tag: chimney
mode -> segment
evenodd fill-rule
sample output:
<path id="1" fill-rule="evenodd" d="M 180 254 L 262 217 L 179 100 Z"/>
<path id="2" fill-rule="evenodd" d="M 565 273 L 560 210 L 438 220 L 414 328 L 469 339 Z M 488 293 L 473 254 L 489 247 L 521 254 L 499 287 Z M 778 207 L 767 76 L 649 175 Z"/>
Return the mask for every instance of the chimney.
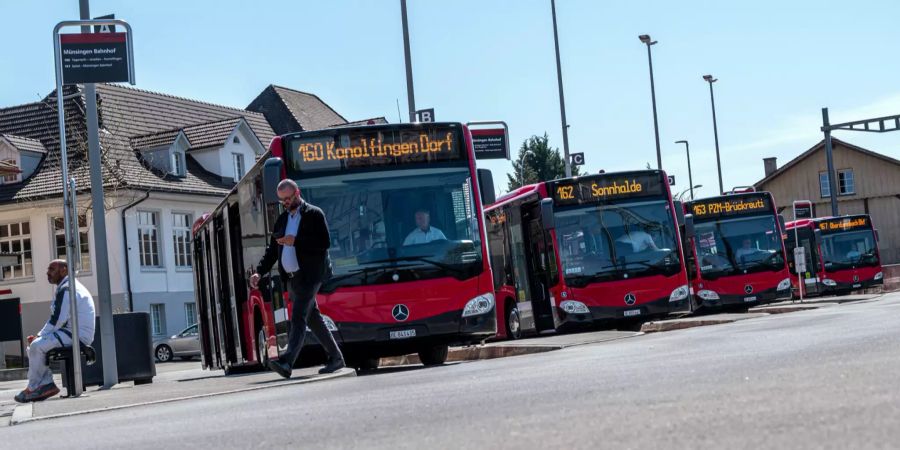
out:
<path id="1" fill-rule="evenodd" d="M 763 161 L 764 163 L 765 177 L 769 176 L 777 170 L 777 157 L 770 157 L 768 158 L 764 158 Z"/>

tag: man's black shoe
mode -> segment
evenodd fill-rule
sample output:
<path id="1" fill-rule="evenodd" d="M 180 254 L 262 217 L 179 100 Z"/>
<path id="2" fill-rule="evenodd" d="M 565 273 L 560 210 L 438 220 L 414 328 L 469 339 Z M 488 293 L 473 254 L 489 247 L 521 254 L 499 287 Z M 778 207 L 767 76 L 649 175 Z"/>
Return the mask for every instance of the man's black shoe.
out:
<path id="1" fill-rule="evenodd" d="M 292 372 L 292 368 L 278 360 L 270 360 L 268 363 L 268 368 L 282 376 L 283 378 L 290 379 Z"/>
<path id="2" fill-rule="evenodd" d="M 319 374 L 327 374 L 332 373 L 346 366 L 345 362 L 342 357 L 337 359 L 331 359 L 323 368 L 319 370 Z"/>

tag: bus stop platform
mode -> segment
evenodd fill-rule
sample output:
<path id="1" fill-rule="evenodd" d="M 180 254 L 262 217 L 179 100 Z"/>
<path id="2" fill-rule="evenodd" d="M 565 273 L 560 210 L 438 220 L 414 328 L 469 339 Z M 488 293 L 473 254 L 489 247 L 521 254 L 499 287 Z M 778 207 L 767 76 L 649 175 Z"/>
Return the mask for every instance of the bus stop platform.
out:
<path id="1" fill-rule="evenodd" d="M 12 396 L 25 386 L 25 381 L 16 382 L 21 385 L 11 389 L 8 382 L 0 386 L 0 413 L 6 412 L 6 416 L 0 415 L 0 426 L 21 424 L 40 420 L 141 406 L 222 395 L 241 392 L 318 382 L 356 375 L 355 369 L 344 368 L 332 374 L 318 375 L 319 366 L 294 369 L 292 379 L 284 379 L 270 371 L 225 376 L 222 370 L 209 371 L 201 369 L 199 361 L 190 362 L 157 364 L 158 373 L 152 384 L 136 386 L 131 382 L 121 383 L 108 390 L 89 388 L 78 398 L 67 398 L 55 397 L 42 402 L 19 404 L 13 403 Z M 10 415 L 10 407 L 14 408 Z"/>
<path id="2" fill-rule="evenodd" d="M 452 362 L 468 361 L 490 359 L 539 353 L 580 345 L 594 344 L 632 337 L 644 333 L 632 331 L 604 330 L 591 332 L 573 333 L 556 333 L 539 335 L 518 340 L 512 340 L 492 342 L 480 345 L 461 347 L 451 347 L 447 361 Z M 395 357 L 381 358 L 378 367 L 387 367 L 422 363 L 416 354 Z"/>

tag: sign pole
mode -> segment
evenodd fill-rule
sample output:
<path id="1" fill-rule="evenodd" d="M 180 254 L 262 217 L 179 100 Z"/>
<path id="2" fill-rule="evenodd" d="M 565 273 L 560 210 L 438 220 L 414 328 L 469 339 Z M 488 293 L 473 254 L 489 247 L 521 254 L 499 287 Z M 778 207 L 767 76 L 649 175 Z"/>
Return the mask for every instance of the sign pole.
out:
<path id="1" fill-rule="evenodd" d="M 795 268 L 798 274 L 798 281 L 800 301 L 802 304 L 803 300 L 803 292 L 805 288 L 805 284 L 802 275 L 798 261 L 797 252 L 795 252 Z M 795 241 L 799 247 L 795 248 L 803 248 L 800 244 L 799 237 L 799 227 L 795 227 Z M 793 210 L 794 220 L 797 220 L 797 203 L 795 200 L 793 203 Z M 804 259 L 802 266 L 805 268 L 805 252 L 801 252 Z"/>
<path id="2" fill-rule="evenodd" d="M 98 309 L 100 320 L 100 333 L 102 345 L 104 388 L 112 388 L 118 381 L 116 347 L 109 272 L 104 196 L 101 169 L 102 165 L 98 130 L 99 126 L 97 108 L 95 83 L 86 83 L 84 87 L 87 118 L 88 146 L 90 167 L 91 201 L 97 283 Z M 82 20 L 90 20 L 89 0 L 80 0 L 80 15 Z M 75 236 L 79 235 L 78 219 L 76 216 L 73 220 Z M 86 34 L 91 32 L 91 26 L 81 26 L 81 33 Z M 80 258 L 80 247 L 77 254 Z"/>

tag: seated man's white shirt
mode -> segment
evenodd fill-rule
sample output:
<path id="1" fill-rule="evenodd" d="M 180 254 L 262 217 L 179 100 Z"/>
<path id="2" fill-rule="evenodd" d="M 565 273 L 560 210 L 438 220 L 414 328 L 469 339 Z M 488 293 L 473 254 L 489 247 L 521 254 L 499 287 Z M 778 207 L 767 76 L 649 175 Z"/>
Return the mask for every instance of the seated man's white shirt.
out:
<path id="1" fill-rule="evenodd" d="M 403 243 L 404 246 L 428 243 L 435 240 L 446 240 L 446 238 L 442 231 L 434 227 L 429 227 L 428 231 L 423 231 L 418 227 L 408 234 Z"/>
<path id="2" fill-rule="evenodd" d="M 618 242 L 631 244 L 634 252 L 640 252 L 649 249 L 655 248 L 655 244 L 651 236 L 647 233 L 643 231 L 638 230 L 636 231 L 630 231 L 616 240 Z"/>

